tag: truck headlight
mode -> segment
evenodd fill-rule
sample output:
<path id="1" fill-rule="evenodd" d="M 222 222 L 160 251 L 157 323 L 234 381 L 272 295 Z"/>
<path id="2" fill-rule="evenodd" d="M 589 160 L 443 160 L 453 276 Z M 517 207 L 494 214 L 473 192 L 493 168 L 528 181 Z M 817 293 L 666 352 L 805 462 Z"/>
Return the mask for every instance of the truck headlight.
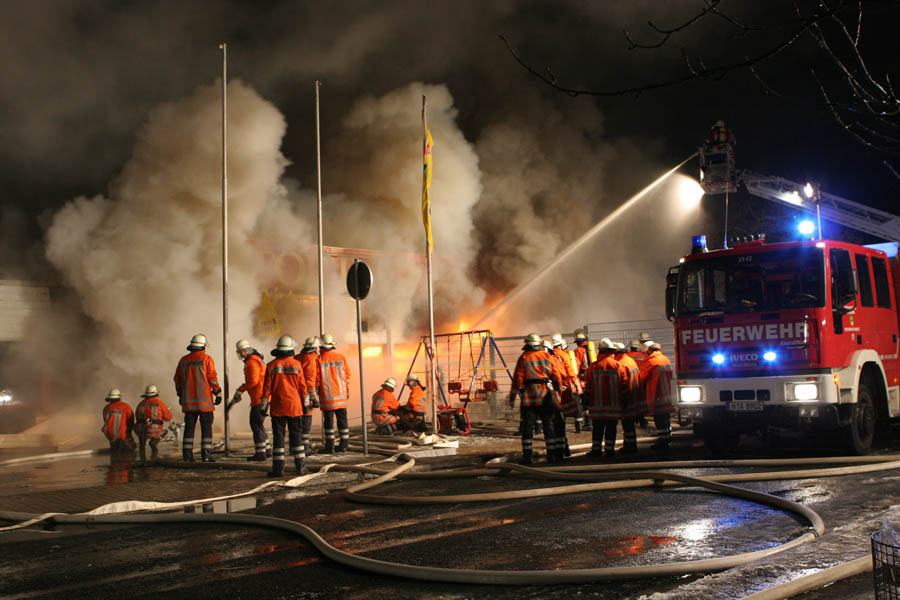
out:
<path id="1" fill-rule="evenodd" d="M 5 404 L 13 402 L 13 396 L 11 392 L 7 390 L 2 390 L 0 393 L 0 404 Z"/>
<path id="2" fill-rule="evenodd" d="M 702 399 L 702 390 L 700 386 L 683 386 L 679 388 L 679 398 L 681 403 L 699 403 Z"/>
<path id="3" fill-rule="evenodd" d="M 792 384 L 792 389 L 791 400 L 803 402 L 814 401 L 818 399 L 818 385 L 814 383 L 798 383 L 796 384 Z"/>

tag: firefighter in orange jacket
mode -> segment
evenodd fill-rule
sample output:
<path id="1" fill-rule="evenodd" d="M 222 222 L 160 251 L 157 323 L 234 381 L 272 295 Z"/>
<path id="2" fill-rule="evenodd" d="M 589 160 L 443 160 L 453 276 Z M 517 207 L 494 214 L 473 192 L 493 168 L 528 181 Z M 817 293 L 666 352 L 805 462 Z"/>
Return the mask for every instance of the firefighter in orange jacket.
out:
<path id="1" fill-rule="evenodd" d="M 325 437 L 325 445 L 321 451 L 325 453 L 346 452 L 349 448 L 349 427 L 347 413 L 347 407 L 349 399 L 350 372 L 347 360 L 344 356 L 336 351 L 333 335 L 323 334 L 322 339 L 321 351 L 318 366 L 319 400 L 324 417 Z M 335 431 L 335 420 L 340 437 L 340 444 L 338 448 L 334 449 Z"/>
<path id="2" fill-rule="evenodd" d="M 142 400 L 135 409 L 135 430 L 138 436 L 139 451 L 140 461 L 146 461 L 145 445 L 148 440 L 151 451 L 151 460 L 156 460 L 158 456 L 158 444 L 164 433 L 164 424 L 172 419 L 172 414 L 169 408 L 160 400 L 157 385 L 148 385 L 142 395 Z"/>
<path id="3" fill-rule="evenodd" d="M 576 346 L 574 351 L 578 373 L 582 389 L 584 390 L 586 379 L 586 374 L 590 364 L 590 356 L 588 350 L 588 337 L 583 331 L 577 330 L 574 335 Z M 582 414 L 587 415 L 589 402 L 588 394 L 582 393 L 578 400 L 580 402 Z M 591 431 L 593 427 L 591 418 L 585 418 L 583 427 L 584 431 Z"/>
<path id="4" fill-rule="evenodd" d="M 305 409 L 302 422 L 303 426 L 302 434 L 303 444 L 307 455 L 312 455 L 312 450 L 310 444 L 311 431 L 314 409 L 320 407 L 318 392 L 318 351 L 319 341 L 317 337 L 308 337 L 304 342 L 300 355 L 295 357 L 301 364 L 310 396 L 310 403 Z"/>
<path id="5" fill-rule="evenodd" d="M 571 455 L 566 434 L 565 411 L 563 404 L 563 394 L 568 392 L 570 384 L 568 369 L 560 355 L 555 352 L 553 338 L 544 338 L 543 343 L 543 348 L 551 357 L 554 367 L 560 372 L 560 384 L 551 393 L 553 400 L 551 404 L 551 418 L 554 434 L 552 445 L 559 461 Z"/>
<path id="6" fill-rule="evenodd" d="M 250 345 L 249 340 L 241 339 L 236 344 L 236 350 L 238 357 L 244 362 L 244 383 L 239 386 L 232 399 L 226 406 L 226 413 L 240 401 L 244 392 L 248 393 L 251 403 L 249 417 L 249 422 L 254 442 L 254 454 L 246 459 L 250 461 L 263 462 L 272 455 L 268 438 L 265 428 L 265 420 L 266 414 L 261 407 L 261 403 L 266 367 L 263 355 Z"/>
<path id="7" fill-rule="evenodd" d="M 521 397 L 523 425 L 521 429 L 523 455 L 522 464 L 533 464 L 533 435 L 535 423 L 540 419 L 543 429 L 548 461 L 557 462 L 563 458 L 563 449 L 555 446 L 557 436 L 552 423 L 552 416 L 554 408 L 553 389 L 559 389 L 564 376 L 557 367 L 554 358 L 542 348 L 541 337 L 533 333 L 526 336 L 523 351 L 518 360 L 515 369 L 509 399 L 510 406 L 514 406 L 516 397 Z"/>
<path id="8" fill-rule="evenodd" d="M 581 381 L 567 349 L 567 345 L 561 333 L 555 333 L 551 338 L 553 345 L 553 351 L 562 364 L 565 377 L 564 384 L 565 388 L 561 393 L 561 407 L 564 416 L 573 418 L 575 423 L 575 432 L 579 433 L 584 425 L 584 414 L 581 402 Z"/>
<path id="9" fill-rule="evenodd" d="M 398 414 L 401 424 L 400 426 L 402 430 L 410 430 L 416 432 L 423 432 L 427 430 L 426 419 L 426 401 L 425 388 L 421 383 L 417 375 L 410 373 L 407 378 L 406 385 L 410 391 L 410 395 L 406 404 L 400 407 Z"/>
<path id="10" fill-rule="evenodd" d="M 264 411 L 267 407 L 271 413 L 273 440 L 272 470 L 266 474 L 271 477 L 280 477 L 284 475 L 285 452 L 284 445 L 286 427 L 289 435 L 290 451 L 298 474 L 302 475 L 308 472 L 305 466 L 305 450 L 302 440 L 302 419 L 305 407 L 309 402 L 309 394 L 301 365 L 294 357 L 294 339 L 288 335 L 282 335 L 271 353 L 275 358 L 267 364 L 261 401 Z"/>
<path id="11" fill-rule="evenodd" d="M 614 356 L 615 360 L 625 367 L 628 372 L 629 380 L 626 394 L 623 398 L 623 413 L 622 422 L 624 442 L 622 452 L 626 454 L 632 454 L 637 453 L 637 437 L 635 424 L 640 415 L 640 396 L 641 392 L 639 367 L 635 361 L 627 354 L 625 344 L 616 342 L 615 345 L 617 350 Z"/>
<path id="12" fill-rule="evenodd" d="M 638 339 L 632 339 L 627 346 L 627 355 L 634 361 L 638 368 L 638 376 L 639 390 L 636 399 L 635 409 L 636 415 L 636 423 L 643 428 L 647 428 L 648 424 L 646 418 L 647 412 L 645 389 L 645 373 L 647 356 L 644 344 Z M 641 335 L 650 335 L 642 333 Z"/>
<path id="13" fill-rule="evenodd" d="M 189 353 L 181 358 L 175 371 L 174 380 L 177 395 L 185 417 L 182 447 L 184 461 L 193 461 L 194 430 L 199 419 L 201 428 L 201 454 L 203 462 L 215 462 L 212 456 L 212 429 L 215 406 L 222 402 L 221 389 L 219 385 L 213 359 L 204 351 L 208 346 L 206 336 L 201 333 L 193 336 L 187 348 Z"/>
<path id="14" fill-rule="evenodd" d="M 131 452 L 133 448 L 132 431 L 134 427 L 134 415 L 130 406 L 121 400 L 121 393 L 119 389 L 115 388 L 109 390 L 105 400 L 107 404 L 102 411 L 102 415 L 104 424 L 101 430 L 110 442 L 111 458 L 116 459 Z"/>
<path id="15" fill-rule="evenodd" d="M 648 346 L 645 393 L 649 412 L 653 415 L 657 433 L 657 439 L 652 448 L 659 450 L 664 450 L 669 448 L 671 437 L 671 416 L 675 411 L 673 400 L 673 381 L 674 371 L 670 360 L 662 353 L 660 344 L 651 342 Z"/>
<path id="16" fill-rule="evenodd" d="M 592 448 L 588 456 L 598 457 L 602 455 L 602 445 L 605 437 L 605 456 L 612 459 L 615 455 L 615 448 L 617 421 L 624 416 L 624 401 L 628 390 L 629 376 L 627 369 L 613 357 L 616 349 L 610 340 L 603 338 L 597 346 L 598 358 L 589 368 L 586 377 L 585 391 L 590 400 L 588 415 L 594 422 L 592 437 Z"/>
<path id="17" fill-rule="evenodd" d="M 399 403 L 393 392 L 398 384 L 394 378 L 389 378 L 384 381 L 381 387 L 372 397 L 371 414 L 372 420 L 375 425 L 375 433 L 381 435 L 389 435 L 395 431 L 399 418 L 397 415 L 399 408 Z"/>

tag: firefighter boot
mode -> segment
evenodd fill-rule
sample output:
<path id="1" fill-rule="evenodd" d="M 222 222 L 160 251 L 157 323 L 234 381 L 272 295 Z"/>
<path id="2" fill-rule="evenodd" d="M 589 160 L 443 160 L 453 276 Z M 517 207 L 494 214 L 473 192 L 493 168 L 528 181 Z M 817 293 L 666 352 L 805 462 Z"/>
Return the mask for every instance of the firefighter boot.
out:
<path id="1" fill-rule="evenodd" d="M 212 455 L 212 449 L 201 449 L 202 462 L 216 462 Z"/>
<path id="2" fill-rule="evenodd" d="M 589 432 L 593 430 L 593 425 L 591 421 L 591 419 L 585 419 L 584 425 L 583 427 L 583 431 Z"/>
<path id="3" fill-rule="evenodd" d="M 294 458 L 294 462 L 297 474 L 300 475 L 305 475 L 309 472 L 305 464 L 305 458 Z"/>
<path id="4" fill-rule="evenodd" d="M 269 477 L 283 477 L 284 473 L 284 463 L 283 459 L 278 461 L 272 461 L 272 470 L 267 472 L 266 475 Z"/>
<path id="5" fill-rule="evenodd" d="M 564 444 L 563 457 L 566 458 L 571 457 L 572 454 L 570 448 L 568 438 L 567 440 L 567 436 L 564 440 Z"/>
<path id="6" fill-rule="evenodd" d="M 139 445 L 139 458 L 142 463 L 147 461 L 146 460 L 146 453 L 145 444 L 142 440 Z"/>
<path id="7" fill-rule="evenodd" d="M 334 445 L 333 440 L 327 438 L 323 447 L 320 452 L 324 454 L 334 454 Z"/>
<path id="8" fill-rule="evenodd" d="M 192 450 L 188 449 L 183 449 L 183 461 L 193 462 L 194 461 L 193 454 Z"/>
<path id="9" fill-rule="evenodd" d="M 527 450 L 523 452 L 523 456 L 521 460 L 520 459 L 520 464 L 525 465 L 533 465 L 532 452 L 533 451 Z"/>
<path id="10" fill-rule="evenodd" d="M 159 454 L 158 447 L 155 445 L 151 445 L 151 461 L 155 461 L 159 459 Z"/>
<path id="11" fill-rule="evenodd" d="M 344 453 L 348 452 L 349 448 L 349 438 L 341 438 L 339 446 L 335 450 L 335 452 L 340 453 Z"/>
<path id="12" fill-rule="evenodd" d="M 582 429 L 583 425 L 583 420 L 575 418 L 575 433 L 580 433 Z"/>
<path id="13" fill-rule="evenodd" d="M 258 452 L 246 458 L 247 461 L 252 462 L 263 462 L 267 460 L 267 456 L 266 456 L 265 452 Z"/>

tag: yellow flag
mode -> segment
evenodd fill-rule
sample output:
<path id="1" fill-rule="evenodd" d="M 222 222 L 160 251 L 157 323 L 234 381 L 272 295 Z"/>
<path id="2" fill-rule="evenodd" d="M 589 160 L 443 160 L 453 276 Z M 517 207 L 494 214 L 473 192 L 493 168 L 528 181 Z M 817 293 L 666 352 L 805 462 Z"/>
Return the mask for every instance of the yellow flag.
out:
<path id="1" fill-rule="evenodd" d="M 270 297 L 265 290 L 263 291 L 261 300 L 257 312 L 257 333 L 262 337 L 275 337 L 281 334 L 280 320 L 278 319 L 275 307 Z"/>
<path id="2" fill-rule="evenodd" d="M 431 223 L 430 188 L 432 177 L 432 151 L 434 143 L 430 130 L 427 127 L 425 131 L 423 166 L 423 183 L 422 206 L 422 216 L 429 248 L 429 251 L 433 251 L 433 241 Z"/>

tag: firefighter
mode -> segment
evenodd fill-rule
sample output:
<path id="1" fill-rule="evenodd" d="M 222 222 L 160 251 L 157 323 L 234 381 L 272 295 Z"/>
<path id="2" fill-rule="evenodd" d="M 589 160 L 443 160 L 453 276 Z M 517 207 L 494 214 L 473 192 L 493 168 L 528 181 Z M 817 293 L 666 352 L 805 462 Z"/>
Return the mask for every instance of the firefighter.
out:
<path id="1" fill-rule="evenodd" d="M 199 419 L 201 429 L 201 454 L 203 462 L 215 462 L 212 456 L 212 430 L 215 406 L 222 403 L 222 392 L 218 382 L 213 359 L 204 351 L 208 346 L 206 335 L 198 334 L 193 336 L 187 348 L 189 353 L 181 358 L 175 371 L 174 380 L 177 395 L 185 417 L 182 447 L 184 461 L 193 461 L 193 441 L 196 424 Z"/>
<path id="2" fill-rule="evenodd" d="M 298 475 L 303 475 L 308 472 L 305 466 L 305 450 L 302 439 L 302 420 L 305 405 L 309 404 L 309 396 L 305 377 L 300 364 L 294 357 L 294 341 L 290 335 L 282 335 L 271 353 L 275 358 L 266 365 L 261 405 L 270 410 L 273 436 L 272 470 L 266 474 L 271 477 L 280 477 L 284 475 L 285 452 L 284 445 L 286 428 L 289 436 L 290 451 Z"/>
<path id="3" fill-rule="evenodd" d="M 416 374 L 411 373 L 407 376 L 406 385 L 410 391 L 410 395 L 406 404 L 399 409 L 398 416 L 400 420 L 400 428 L 403 430 L 409 430 L 415 432 L 425 432 L 427 428 L 426 419 L 426 399 L 425 388 Z"/>
<path id="4" fill-rule="evenodd" d="M 111 388 L 105 398 L 106 404 L 102 412 L 103 424 L 101 430 L 109 441 L 112 461 L 126 456 L 133 450 L 134 445 L 132 435 L 134 424 L 134 414 L 130 406 L 121 399 L 121 393 L 119 389 Z"/>
<path id="5" fill-rule="evenodd" d="M 266 414 L 261 406 L 261 401 L 266 367 L 263 355 L 250 345 L 249 340 L 241 339 L 236 344 L 236 352 L 238 356 L 244 363 L 244 382 L 236 391 L 231 401 L 226 407 L 226 412 L 242 399 L 242 394 L 247 391 L 251 403 L 249 417 L 249 424 L 252 432 L 254 443 L 254 454 L 246 459 L 250 461 L 263 462 L 272 455 L 270 444 L 265 428 L 265 422 Z"/>
<path id="6" fill-rule="evenodd" d="M 398 401 L 394 394 L 397 383 L 395 379 L 391 377 L 385 380 L 381 387 L 372 397 L 371 414 L 372 420 L 375 425 L 375 433 L 381 435 L 389 435 L 395 431 L 399 418 L 397 415 L 399 407 Z"/>
<path id="7" fill-rule="evenodd" d="M 616 342 L 615 344 L 617 351 L 614 355 L 615 360 L 626 368 L 629 377 L 627 393 L 623 398 L 623 413 L 622 422 L 624 442 L 622 452 L 627 455 L 637 453 L 637 438 L 635 424 L 640 415 L 640 396 L 641 390 L 639 369 L 637 363 L 627 354 L 625 344 Z"/>
<path id="8" fill-rule="evenodd" d="M 135 428 L 138 438 L 140 461 L 146 461 L 146 450 L 145 445 L 148 440 L 151 451 L 151 460 L 156 460 L 158 456 L 158 446 L 164 432 L 164 424 L 172 419 L 172 412 L 160 398 L 157 386 L 151 384 L 146 387 L 142 396 L 142 400 L 135 409 Z"/>
<path id="9" fill-rule="evenodd" d="M 561 406 L 563 410 L 563 415 L 574 418 L 575 426 L 575 433 L 579 433 L 584 425 L 584 413 L 581 402 L 582 387 L 575 362 L 567 349 L 567 345 L 561 333 L 554 333 L 551 339 L 554 347 L 553 351 L 563 364 L 563 371 L 566 377 L 565 388 L 561 393 Z"/>
<path id="10" fill-rule="evenodd" d="M 541 340 L 537 334 L 531 333 L 524 340 L 523 352 L 518 359 L 515 369 L 509 399 L 509 406 L 514 406 L 517 397 L 521 397 L 523 424 L 521 431 L 523 455 L 522 464 L 533 464 L 533 436 L 534 424 L 538 419 L 542 424 L 549 462 L 557 462 L 562 459 L 562 449 L 555 448 L 552 441 L 556 438 L 552 422 L 553 402 L 552 391 L 559 388 L 563 379 L 563 375 L 556 366 L 550 354 L 543 350 Z"/>
<path id="11" fill-rule="evenodd" d="M 591 364 L 586 375 L 585 392 L 590 402 L 588 412 L 589 419 L 595 421 L 592 436 L 592 448 L 588 455 L 594 457 L 603 456 L 602 447 L 605 437 L 605 457 L 615 458 L 615 448 L 617 422 L 624 414 L 623 400 L 628 388 L 629 380 L 628 372 L 624 366 L 615 360 L 614 355 L 616 348 L 610 340 L 603 338 L 598 345 L 598 359 Z"/>
<path id="12" fill-rule="evenodd" d="M 319 398 L 324 417 L 325 439 L 324 453 L 345 452 L 349 449 L 349 427 L 347 415 L 347 407 L 349 399 L 350 372 L 346 358 L 335 350 L 334 336 L 325 333 L 321 340 L 322 351 L 319 357 L 317 378 L 319 386 Z M 335 431 L 335 420 L 340 436 L 340 444 L 338 448 L 334 449 Z"/>
<path id="13" fill-rule="evenodd" d="M 551 392 L 553 398 L 551 419 L 555 436 L 552 441 L 552 445 L 559 460 L 571 456 L 571 452 L 566 434 L 566 424 L 565 420 L 566 410 L 563 406 L 563 395 L 568 393 L 571 386 L 567 362 L 562 356 L 567 356 L 563 349 L 558 355 L 554 346 L 555 341 L 552 336 L 543 340 L 543 348 L 550 356 L 554 366 L 560 372 L 560 385 Z M 568 410 L 571 414 L 571 405 Z"/>
<path id="14" fill-rule="evenodd" d="M 636 423 L 641 427 L 646 429 L 648 425 L 646 418 L 647 412 L 645 389 L 645 365 L 647 357 L 644 346 L 640 340 L 636 338 L 630 341 L 627 348 L 628 350 L 627 355 L 637 364 L 639 375 L 639 391 L 636 400 L 635 410 L 636 414 Z"/>
<path id="15" fill-rule="evenodd" d="M 585 386 L 585 379 L 587 370 L 590 365 L 590 356 L 588 350 L 588 336 L 581 330 L 576 330 L 574 334 L 576 349 L 574 350 L 578 372 L 578 376 L 583 390 Z M 586 415 L 588 411 L 589 400 L 586 394 L 582 393 L 578 400 L 581 405 L 581 412 Z M 584 422 L 584 431 L 592 431 L 593 425 L 591 419 L 587 418 Z"/>
<path id="16" fill-rule="evenodd" d="M 302 433 L 303 443 L 307 457 L 313 453 L 310 443 L 313 417 L 313 410 L 320 407 L 318 392 L 318 363 L 319 357 L 318 353 L 319 341 L 318 337 L 308 337 L 304 342 L 300 355 L 296 358 L 301 364 L 310 395 L 310 404 L 305 408 L 302 422 L 303 428 Z"/>
<path id="17" fill-rule="evenodd" d="M 659 450 L 665 450 L 669 448 L 671 437 L 671 416 L 675 411 L 673 400 L 673 369 L 670 361 L 662 352 L 660 344 L 652 342 L 648 345 L 645 392 L 646 400 L 650 414 L 652 414 L 657 431 L 657 439 L 652 448 Z"/>

